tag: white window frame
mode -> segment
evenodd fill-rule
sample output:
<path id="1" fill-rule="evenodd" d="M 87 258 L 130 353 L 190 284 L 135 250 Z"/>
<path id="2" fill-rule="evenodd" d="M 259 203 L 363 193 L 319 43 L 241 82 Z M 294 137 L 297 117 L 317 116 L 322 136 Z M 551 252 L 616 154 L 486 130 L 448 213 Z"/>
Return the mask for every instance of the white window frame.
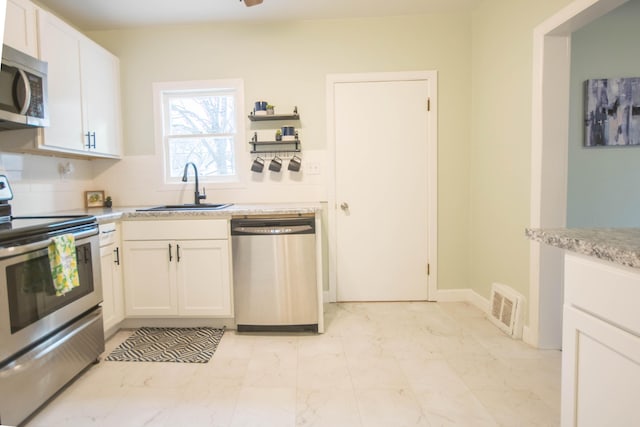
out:
<path id="1" fill-rule="evenodd" d="M 165 134 L 165 121 L 164 108 L 165 94 L 184 92 L 189 92 L 220 91 L 232 91 L 235 95 L 236 133 L 234 139 L 234 150 L 236 175 L 220 177 L 199 175 L 200 184 L 206 183 L 208 188 L 236 188 L 244 185 L 246 164 L 244 145 L 245 141 L 244 106 L 244 83 L 242 79 L 220 79 L 218 80 L 178 81 L 164 82 L 153 82 L 154 119 L 156 154 L 162 164 L 162 181 L 165 189 L 174 189 L 178 186 L 186 185 L 179 179 L 171 178 L 168 168 L 168 138 Z M 193 171 L 189 170 L 189 176 L 193 175 Z"/>

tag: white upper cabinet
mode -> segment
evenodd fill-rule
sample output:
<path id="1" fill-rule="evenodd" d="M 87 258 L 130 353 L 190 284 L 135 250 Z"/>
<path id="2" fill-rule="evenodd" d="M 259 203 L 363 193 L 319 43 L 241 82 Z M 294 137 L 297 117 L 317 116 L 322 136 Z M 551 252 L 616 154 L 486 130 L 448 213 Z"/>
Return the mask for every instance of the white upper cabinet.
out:
<path id="1" fill-rule="evenodd" d="M 84 124 L 84 131 L 83 135 L 89 145 L 88 149 L 94 153 L 103 155 L 120 157 L 122 150 L 121 145 L 122 139 L 120 113 L 120 92 L 119 59 L 103 48 L 90 40 L 84 39 L 81 44 L 81 63 Z"/>
<path id="2" fill-rule="evenodd" d="M 4 43 L 14 48 L 30 55 L 34 57 L 38 57 L 36 18 L 36 6 L 27 0 L 7 0 L 4 36 Z"/>
<path id="3" fill-rule="evenodd" d="M 51 14 L 38 9 L 38 21 L 40 58 L 48 63 L 48 103 L 50 122 L 50 126 L 45 129 L 40 149 L 65 150 L 80 152 L 84 150 L 82 134 L 83 125 L 81 76 L 80 61 L 80 41 L 78 33 L 64 22 Z"/>
<path id="4" fill-rule="evenodd" d="M 39 149 L 81 156 L 119 158 L 121 154 L 122 139 L 121 124 L 119 66 L 119 59 L 55 16 L 43 10 L 37 10 L 37 17 L 40 58 L 49 63 L 48 80 L 48 105 L 51 125 L 40 132 Z"/>

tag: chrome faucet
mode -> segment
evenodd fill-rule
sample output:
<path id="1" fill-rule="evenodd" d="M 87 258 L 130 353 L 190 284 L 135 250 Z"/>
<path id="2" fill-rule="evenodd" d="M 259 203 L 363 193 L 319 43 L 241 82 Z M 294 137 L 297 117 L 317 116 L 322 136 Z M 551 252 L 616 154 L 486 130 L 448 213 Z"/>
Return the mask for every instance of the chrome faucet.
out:
<path id="1" fill-rule="evenodd" d="M 199 186 L 198 171 L 196 166 L 193 162 L 189 162 L 185 164 L 182 180 L 182 182 L 187 182 L 187 178 L 188 168 L 189 165 L 193 166 L 195 177 L 195 185 L 194 200 L 194 204 L 199 205 L 201 200 L 206 199 L 206 192 L 203 186 L 203 192 L 202 196 L 199 192 Z"/>

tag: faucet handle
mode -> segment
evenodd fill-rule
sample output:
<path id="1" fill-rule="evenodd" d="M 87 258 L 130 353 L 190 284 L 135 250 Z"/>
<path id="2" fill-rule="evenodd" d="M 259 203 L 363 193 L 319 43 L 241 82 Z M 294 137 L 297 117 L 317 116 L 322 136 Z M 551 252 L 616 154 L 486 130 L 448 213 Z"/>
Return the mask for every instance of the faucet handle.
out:
<path id="1" fill-rule="evenodd" d="M 202 194 L 199 194 L 198 198 L 201 200 L 207 199 L 206 198 L 206 190 L 204 186 L 202 188 Z"/>

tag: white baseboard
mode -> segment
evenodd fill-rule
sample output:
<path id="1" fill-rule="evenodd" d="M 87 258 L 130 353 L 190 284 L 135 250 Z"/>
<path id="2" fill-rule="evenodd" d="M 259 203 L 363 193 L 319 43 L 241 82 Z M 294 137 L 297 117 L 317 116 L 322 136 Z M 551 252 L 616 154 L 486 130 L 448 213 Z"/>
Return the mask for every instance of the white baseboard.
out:
<path id="1" fill-rule="evenodd" d="M 473 290 L 471 289 L 453 289 L 449 290 L 438 290 L 437 297 L 437 301 L 444 302 L 467 302 L 475 306 L 485 313 L 489 312 L 490 304 L 489 300 L 483 297 Z"/>
<path id="2" fill-rule="evenodd" d="M 436 300 L 438 302 L 468 302 L 478 308 L 485 313 L 488 313 L 490 306 L 489 300 L 483 297 L 471 289 L 453 289 L 449 290 L 438 290 Z M 331 300 L 329 291 L 323 291 L 323 303 L 336 302 Z"/>
<path id="3" fill-rule="evenodd" d="M 330 291 L 326 290 L 327 291 L 323 291 L 323 302 L 326 303 L 336 302 L 331 300 Z"/>
<path id="4" fill-rule="evenodd" d="M 437 295 L 437 301 L 442 302 L 454 302 L 469 301 L 471 292 L 474 292 L 470 289 L 453 289 L 449 290 L 438 290 Z"/>
<path id="5" fill-rule="evenodd" d="M 524 327 L 523 325 L 523 333 L 522 340 L 526 343 L 532 346 L 537 348 L 538 346 L 537 337 L 534 336 L 530 327 L 525 325 Z"/>

